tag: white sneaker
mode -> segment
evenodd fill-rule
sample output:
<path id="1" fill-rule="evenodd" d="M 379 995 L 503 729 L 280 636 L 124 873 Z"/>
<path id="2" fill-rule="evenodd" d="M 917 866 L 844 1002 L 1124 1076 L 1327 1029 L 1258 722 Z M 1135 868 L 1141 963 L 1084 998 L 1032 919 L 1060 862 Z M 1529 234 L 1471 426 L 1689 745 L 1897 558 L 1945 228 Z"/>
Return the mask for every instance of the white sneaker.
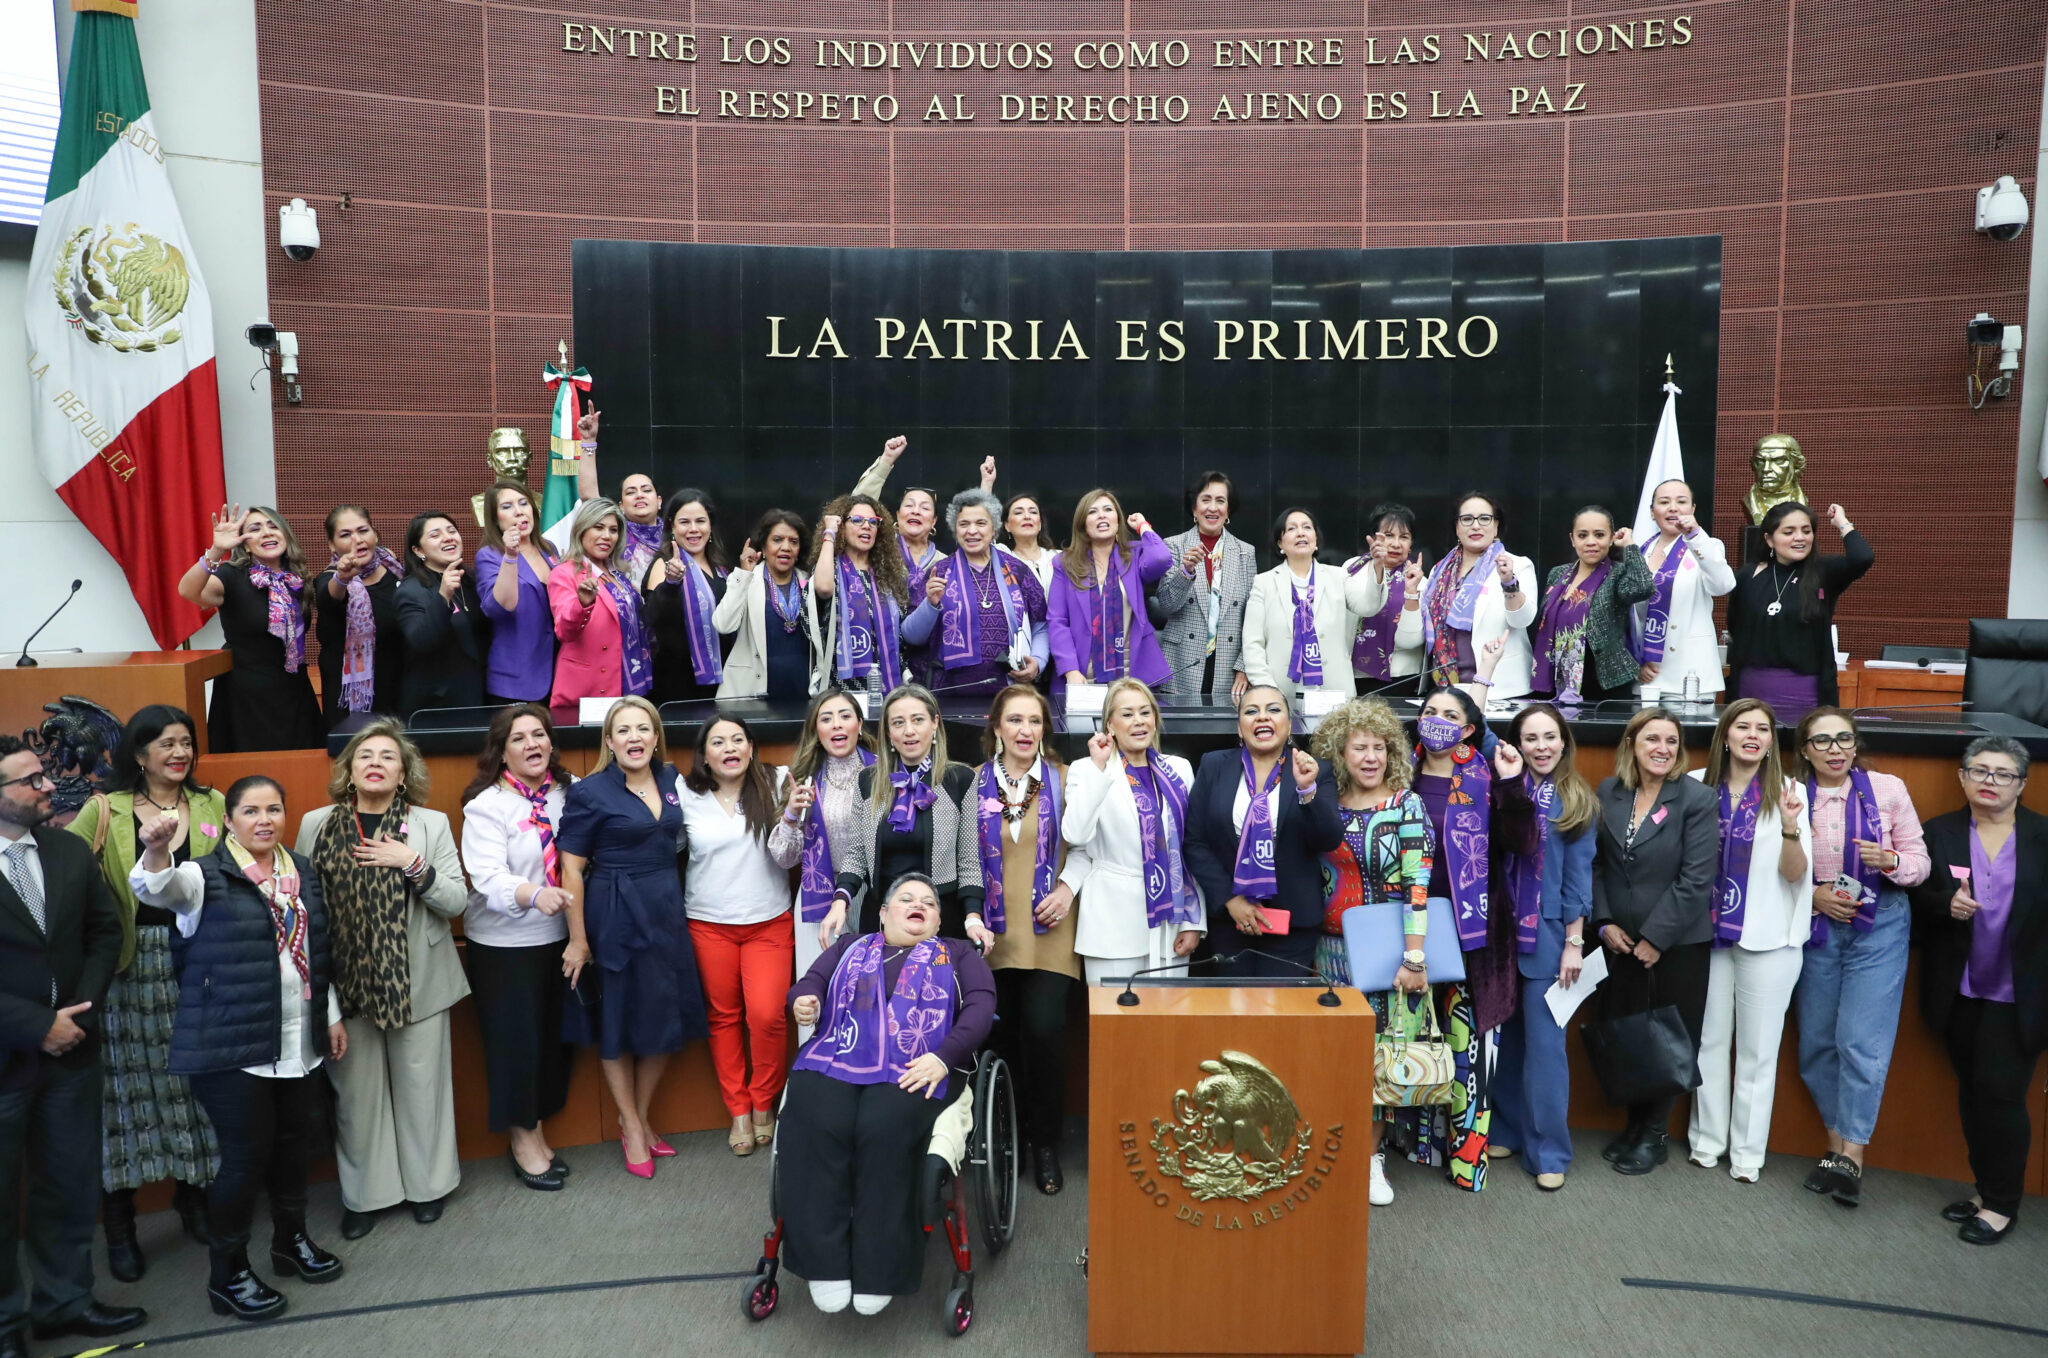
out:
<path id="1" fill-rule="evenodd" d="M 809 1285 L 811 1299 L 821 1312 L 836 1313 L 844 1310 L 853 1298 L 851 1283 L 847 1280 L 828 1281 L 810 1280 Z"/>
<path id="2" fill-rule="evenodd" d="M 853 1306 L 857 1313 L 866 1316 L 871 1316 L 880 1312 L 890 1304 L 891 1296 L 884 1294 L 853 1294 L 852 1299 Z"/>
<path id="3" fill-rule="evenodd" d="M 1733 1179 L 1746 1183 L 1754 1184 L 1760 1181 L 1761 1167 L 1748 1167 L 1736 1166 L 1731 1163 L 1730 1174 Z"/>
<path id="4" fill-rule="evenodd" d="M 1386 1179 L 1384 1167 L 1385 1157 L 1384 1152 L 1376 1152 L 1370 1160 L 1369 1203 L 1374 1206 L 1390 1205 L 1394 1200 L 1394 1192 Z"/>

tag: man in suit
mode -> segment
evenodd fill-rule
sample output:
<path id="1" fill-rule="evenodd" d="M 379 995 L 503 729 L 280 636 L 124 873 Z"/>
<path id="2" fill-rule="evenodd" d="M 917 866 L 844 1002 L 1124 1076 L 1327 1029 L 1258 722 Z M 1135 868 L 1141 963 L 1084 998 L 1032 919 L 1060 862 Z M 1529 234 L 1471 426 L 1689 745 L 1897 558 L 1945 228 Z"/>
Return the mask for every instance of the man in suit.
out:
<path id="1" fill-rule="evenodd" d="M 1161 697 L 1189 702 L 1209 697 L 1218 702 L 1234 702 L 1248 684 L 1240 656 L 1244 610 L 1258 571 L 1253 547 L 1225 529 L 1236 506 L 1234 486 L 1222 471 L 1203 472 L 1187 493 L 1187 508 L 1194 522 L 1190 529 L 1165 541 L 1175 562 L 1161 578 L 1149 602 L 1170 676 Z"/>
<path id="2" fill-rule="evenodd" d="M 105 1306 L 94 1299 L 91 1249 L 99 1197 L 102 1083 L 99 1010 L 118 963 L 123 936 L 116 908 L 88 845 L 76 836 L 46 826 L 52 812 L 52 785 L 35 753 L 14 737 L 0 736 L 0 1204 L 0 1352 L 0 1358 L 26 1356 L 25 1325 L 32 1315 L 36 1338 L 76 1335 L 99 1338 L 134 1329 L 148 1318 L 142 1308 Z M 34 1274 L 32 1295 L 20 1277 L 17 1237 L 24 1168 L 30 1168 L 25 1217 L 28 1252 Z"/>

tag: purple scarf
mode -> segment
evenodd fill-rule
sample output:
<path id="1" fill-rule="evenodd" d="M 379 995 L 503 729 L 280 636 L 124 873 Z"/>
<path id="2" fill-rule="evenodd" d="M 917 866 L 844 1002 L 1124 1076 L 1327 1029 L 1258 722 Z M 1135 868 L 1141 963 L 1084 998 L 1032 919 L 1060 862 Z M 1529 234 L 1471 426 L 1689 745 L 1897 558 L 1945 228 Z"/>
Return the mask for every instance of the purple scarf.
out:
<path id="1" fill-rule="evenodd" d="M 1315 571 L 1312 563 L 1306 594 L 1292 579 L 1291 566 L 1287 571 L 1293 601 L 1291 650 L 1287 673 L 1289 681 L 1307 687 L 1319 687 L 1323 681 L 1322 657 L 1314 620 Z"/>
<path id="2" fill-rule="evenodd" d="M 1242 829 L 1232 879 L 1233 891 L 1251 901 L 1271 900 L 1277 896 L 1273 811 L 1269 795 L 1279 785 L 1283 772 L 1291 765 L 1284 749 L 1263 786 L 1259 786 L 1249 751 L 1241 747 L 1240 752 L 1249 801 Z"/>
<path id="3" fill-rule="evenodd" d="M 914 770 L 900 767 L 889 776 L 895 794 L 887 821 L 890 828 L 900 834 L 908 834 L 914 829 L 917 813 L 932 806 L 936 800 L 936 793 L 925 780 L 931 771 L 933 760 L 929 753 Z"/>
<path id="4" fill-rule="evenodd" d="M 680 583 L 686 630 L 690 644 L 694 674 L 698 685 L 716 685 L 722 678 L 722 660 L 718 634 L 712 620 L 716 605 L 710 585 L 711 575 L 679 548 L 678 553 L 684 564 L 684 578 Z"/>
<path id="5" fill-rule="evenodd" d="M 1389 574 L 1387 602 L 1379 612 L 1363 620 L 1354 641 L 1353 666 L 1355 673 L 1381 680 L 1392 680 L 1391 661 L 1399 615 L 1405 604 L 1405 578 L 1398 574 Z M 1370 565 L 1369 559 L 1362 559 L 1349 573 Z"/>
<path id="6" fill-rule="evenodd" d="M 1717 877 L 1714 949 L 1734 946 L 1741 938 L 1745 921 L 1747 888 L 1762 802 L 1762 778 L 1753 776 L 1739 803 L 1734 801 L 1725 782 L 1719 789 L 1721 844 Z"/>
<path id="7" fill-rule="evenodd" d="M 660 524 L 641 524 L 625 519 L 620 511 L 624 526 L 623 537 L 619 553 L 623 568 L 631 576 L 636 587 L 643 583 L 646 574 L 661 546 L 662 529 Z M 683 551 L 678 544 L 677 552 Z"/>
<path id="8" fill-rule="evenodd" d="M 1852 765 L 1849 776 L 1850 784 L 1846 800 L 1843 851 L 1844 869 L 1857 879 L 1862 888 L 1861 899 L 1850 924 L 1857 933 L 1868 933 L 1874 928 L 1882 881 L 1881 872 L 1864 860 L 1852 841 L 1859 839 L 1882 844 L 1883 828 L 1882 815 L 1868 771 Z M 1807 946 L 1821 946 L 1826 942 L 1832 921 L 1816 910 Z M 1810 776 L 1805 784 L 1809 809 L 1817 804 L 1817 782 Z M 1815 885 L 1822 883 L 1816 874 Z"/>
<path id="9" fill-rule="evenodd" d="M 843 621 L 838 644 L 838 678 L 845 679 L 864 677 L 879 672 L 885 693 L 902 684 L 902 665 L 898 635 L 898 619 L 893 599 L 883 599 L 871 573 L 857 570 L 843 554 L 835 560 L 838 593 Z"/>
<path id="10" fill-rule="evenodd" d="M 913 598 L 921 592 L 927 575 L 934 566 L 939 555 L 936 546 L 928 541 L 924 560 L 921 564 L 912 554 L 899 533 L 897 540 L 899 552 L 905 564 L 908 586 Z"/>
<path id="11" fill-rule="evenodd" d="M 812 777 L 814 800 L 803 821 L 798 908 L 800 920 L 810 923 L 821 922 L 828 914 L 837 889 L 834 873 L 834 863 L 822 803 L 824 783 L 822 771 Z M 864 767 L 872 767 L 877 757 L 873 753 L 856 745 L 855 750 Z"/>
<path id="12" fill-rule="evenodd" d="M 1154 751 L 1144 766 L 1123 765 L 1137 810 L 1141 848 L 1141 857 L 1148 928 L 1154 928 L 1173 920 L 1190 923 L 1198 919 L 1193 893 L 1185 879 L 1182 849 L 1188 791 Z"/>
<path id="13" fill-rule="evenodd" d="M 616 572 L 606 572 L 600 579 L 601 588 L 611 597 L 620 632 L 622 680 L 622 693 L 629 695 L 644 695 L 651 689 L 651 653 L 641 621 L 638 594 L 626 580 Z"/>
<path id="14" fill-rule="evenodd" d="M 304 663 L 305 624 L 300 606 L 301 576 L 282 568 L 272 571 L 251 558 L 248 563 L 248 579 L 253 587 L 267 592 L 267 631 L 284 644 L 284 668 L 287 673 L 299 673 Z"/>
<path id="15" fill-rule="evenodd" d="M 1001 934 L 1006 932 L 1002 852 L 1005 798 L 995 759 L 982 768 L 978 789 L 979 813 L 977 827 L 984 892 L 983 919 L 990 932 Z M 1041 759 L 1036 766 L 1038 819 L 1031 907 L 1033 933 L 1044 934 L 1049 926 L 1036 915 L 1036 905 L 1053 891 L 1061 811 L 1061 791 L 1057 774 Z"/>
<path id="16" fill-rule="evenodd" d="M 1548 591 L 1541 610 L 1536 639 L 1536 659 L 1532 679 L 1533 691 L 1554 693 L 1561 698 L 1578 698 L 1587 665 L 1585 626 L 1594 599 L 1612 567 L 1611 559 L 1604 559 L 1578 588 L 1570 584 L 1576 567 L 1565 567 L 1565 574 Z"/>
<path id="17" fill-rule="evenodd" d="M 1468 744 L 1461 744 L 1452 751 L 1454 767 L 1446 797 L 1444 820 L 1438 839 L 1444 855 L 1461 950 L 1469 952 L 1484 948 L 1488 940 L 1490 868 L 1490 803 L 1492 772 L 1482 752 Z M 1419 768 L 1424 753 L 1418 746 L 1415 756 Z"/>
<path id="18" fill-rule="evenodd" d="M 1470 633 L 1479 597 L 1487 580 L 1496 571 L 1496 561 L 1504 548 L 1497 539 L 1457 585 L 1446 612 L 1447 627 Z M 1462 551 L 1454 550 L 1444 556 L 1430 573 L 1424 587 L 1423 623 L 1426 649 L 1435 652 L 1438 626 L 1428 604 L 1455 580 L 1458 563 L 1462 560 Z"/>
<path id="19" fill-rule="evenodd" d="M 1090 615 L 1089 680 L 1095 683 L 1108 683 L 1126 674 L 1126 613 L 1130 607 L 1123 580 L 1125 565 L 1120 546 L 1112 545 L 1104 581 L 1097 582 L 1091 577 L 1088 593 L 1094 604 Z"/>
<path id="20" fill-rule="evenodd" d="M 1668 635 L 1670 609 L 1677 572 L 1688 549 L 1683 537 L 1674 542 L 1653 577 L 1654 591 L 1647 604 L 1638 647 L 1638 659 L 1641 664 L 1662 664 Z M 1646 559 L 1654 543 L 1644 545 L 1641 549 Z"/>
<path id="21" fill-rule="evenodd" d="M 1525 772 L 1539 821 L 1536 852 L 1532 855 L 1510 854 L 1508 868 L 1517 928 L 1517 952 L 1523 955 L 1534 954 L 1539 940 L 1541 909 L 1541 886 L 1544 856 L 1549 838 L 1554 832 L 1551 823 L 1556 797 L 1555 778 L 1537 779 L 1532 772 Z"/>
<path id="22" fill-rule="evenodd" d="M 345 635 L 342 670 L 341 711 L 368 712 L 374 700 L 374 662 L 376 637 L 373 610 L 366 583 L 360 572 L 345 584 Z M 403 565 L 391 552 L 380 545 L 373 550 L 373 569 L 378 564 L 399 578 L 404 575 Z M 336 569 L 340 559 L 337 555 L 330 562 L 329 570 Z"/>
<path id="23" fill-rule="evenodd" d="M 941 602 L 940 666 L 945 669 L 963 668 L 979 662 L 979 597 L 972 597 L 972 571 L 963 550 L 952 555 Z M 989 563 L 1006 623 L 1006 637 L 1014 637 L 1025 609 L 1021 590 L 1009 566 L 992 547 Z"/>
<path id="24" fill-rule="evenodd" d="M 954 1015 L 955 982 L 949 942 L 932 937 L 912 946 L 887 1001 L 883 1000 L 884 944 L 880 932 L 861 937 L 847 948 L 835 969 L 814 1036 L 796 1058 L 792 1069 L 811 1070 L 855 1086 L 897 1081 L 914 1059 L 938 1049 L 951 1029 Z M 932 1090 L 933 1098 L 945 1099 L 949 1079 Z"/>

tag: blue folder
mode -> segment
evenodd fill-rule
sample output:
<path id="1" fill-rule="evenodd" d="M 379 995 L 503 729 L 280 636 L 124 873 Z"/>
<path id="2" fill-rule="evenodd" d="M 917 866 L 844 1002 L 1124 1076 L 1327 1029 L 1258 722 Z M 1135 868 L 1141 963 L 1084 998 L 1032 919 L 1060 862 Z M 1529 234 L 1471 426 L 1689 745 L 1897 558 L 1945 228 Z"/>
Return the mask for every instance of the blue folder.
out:
<path id="1" fill-rule="evenodd" d="M 1342 925 L 1353 985 L 1365 994 L 1391 990 L 1405 950 L 1404 920 L 1406 903 L 1390 902 L 1352 907 L 1343 912 Z M 1450 902 L 1433 898 L 1429 903 L 1424 952 L 1428 979 L 1432 984 L 1466 980 L 1466 967 Z"/>

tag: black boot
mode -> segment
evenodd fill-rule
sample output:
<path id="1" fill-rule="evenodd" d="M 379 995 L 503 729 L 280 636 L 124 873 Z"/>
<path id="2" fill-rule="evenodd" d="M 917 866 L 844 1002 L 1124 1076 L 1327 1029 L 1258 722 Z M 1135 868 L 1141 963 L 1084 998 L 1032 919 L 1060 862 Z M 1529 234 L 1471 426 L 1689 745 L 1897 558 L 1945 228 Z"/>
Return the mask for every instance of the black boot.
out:
<path id="1" fill-rule="evenodd" d="M 180 1219 L 184 1230 L 194 1241 L 203 1245 L 211 1246 L 211 1231 L 206 1189 L 201 1186 L 178 1181 L 171 1203 Z"/>
<path id="2" fill-rule="evenodd" d="M 1043 1195 L 1057 1195 L 1063 1188 L 1063 1173 L 1056 1147 L 1048 1143 L 1036 1147 L 1034 1153 L 1037 1187 Z"/>
<path id="3" fill-rule="evenodd" d="M 1642 1116 L 1631 1110 L 1623 1131 L 1603 1149 L 1602 1156 L 1610 1163 L 1619 1162 L 1642 1137 L 1643 1121 Z"/>
<path id="4" fill-rule="evenodd" d="M 283 1313 L 287 1305 L 285 1296 L 268 1285 L 250 1269 L 245 1243 L 224 1248 L 213 1246 L 211 1275 L 208 1287 L 209 1302 L 214 1313 L 244 1321 L 263 1321 L 272 1319 Z"/>
<path id="5" fill-rule="evenodd" d="M 1617 1172 L 1632 1176 L 1646 1175 L 1668 1160 L 1668 1144 L 1667 1121 L 1659 1119 L 1645 1124 L 1639 1140 L 1627 1149 L 1613 1167 Z"/>
<path id="6" fill-rule="evenodd" d="M 146 1263 L 135 1234 L 135 1212 L 134 1193 L 133 1189 L 102 1193 L 101 1225 L 106 1239 L 108 1271 L 116 1280 L 126 1283 L 136 1282 L 144 1276 Z"/>
<path id="7" fill-rule="evenodd" d="M 271 1248 L 271 1263 L 276 1274 L 281 1277 L 295 1276 L 308 1283 L 318 1284 L 330 1282 L 342 1275 L 344 1265 L 341 1259 L 310 1240 L 301 1223 L 295 1226 L 278 1225 Z"/>

